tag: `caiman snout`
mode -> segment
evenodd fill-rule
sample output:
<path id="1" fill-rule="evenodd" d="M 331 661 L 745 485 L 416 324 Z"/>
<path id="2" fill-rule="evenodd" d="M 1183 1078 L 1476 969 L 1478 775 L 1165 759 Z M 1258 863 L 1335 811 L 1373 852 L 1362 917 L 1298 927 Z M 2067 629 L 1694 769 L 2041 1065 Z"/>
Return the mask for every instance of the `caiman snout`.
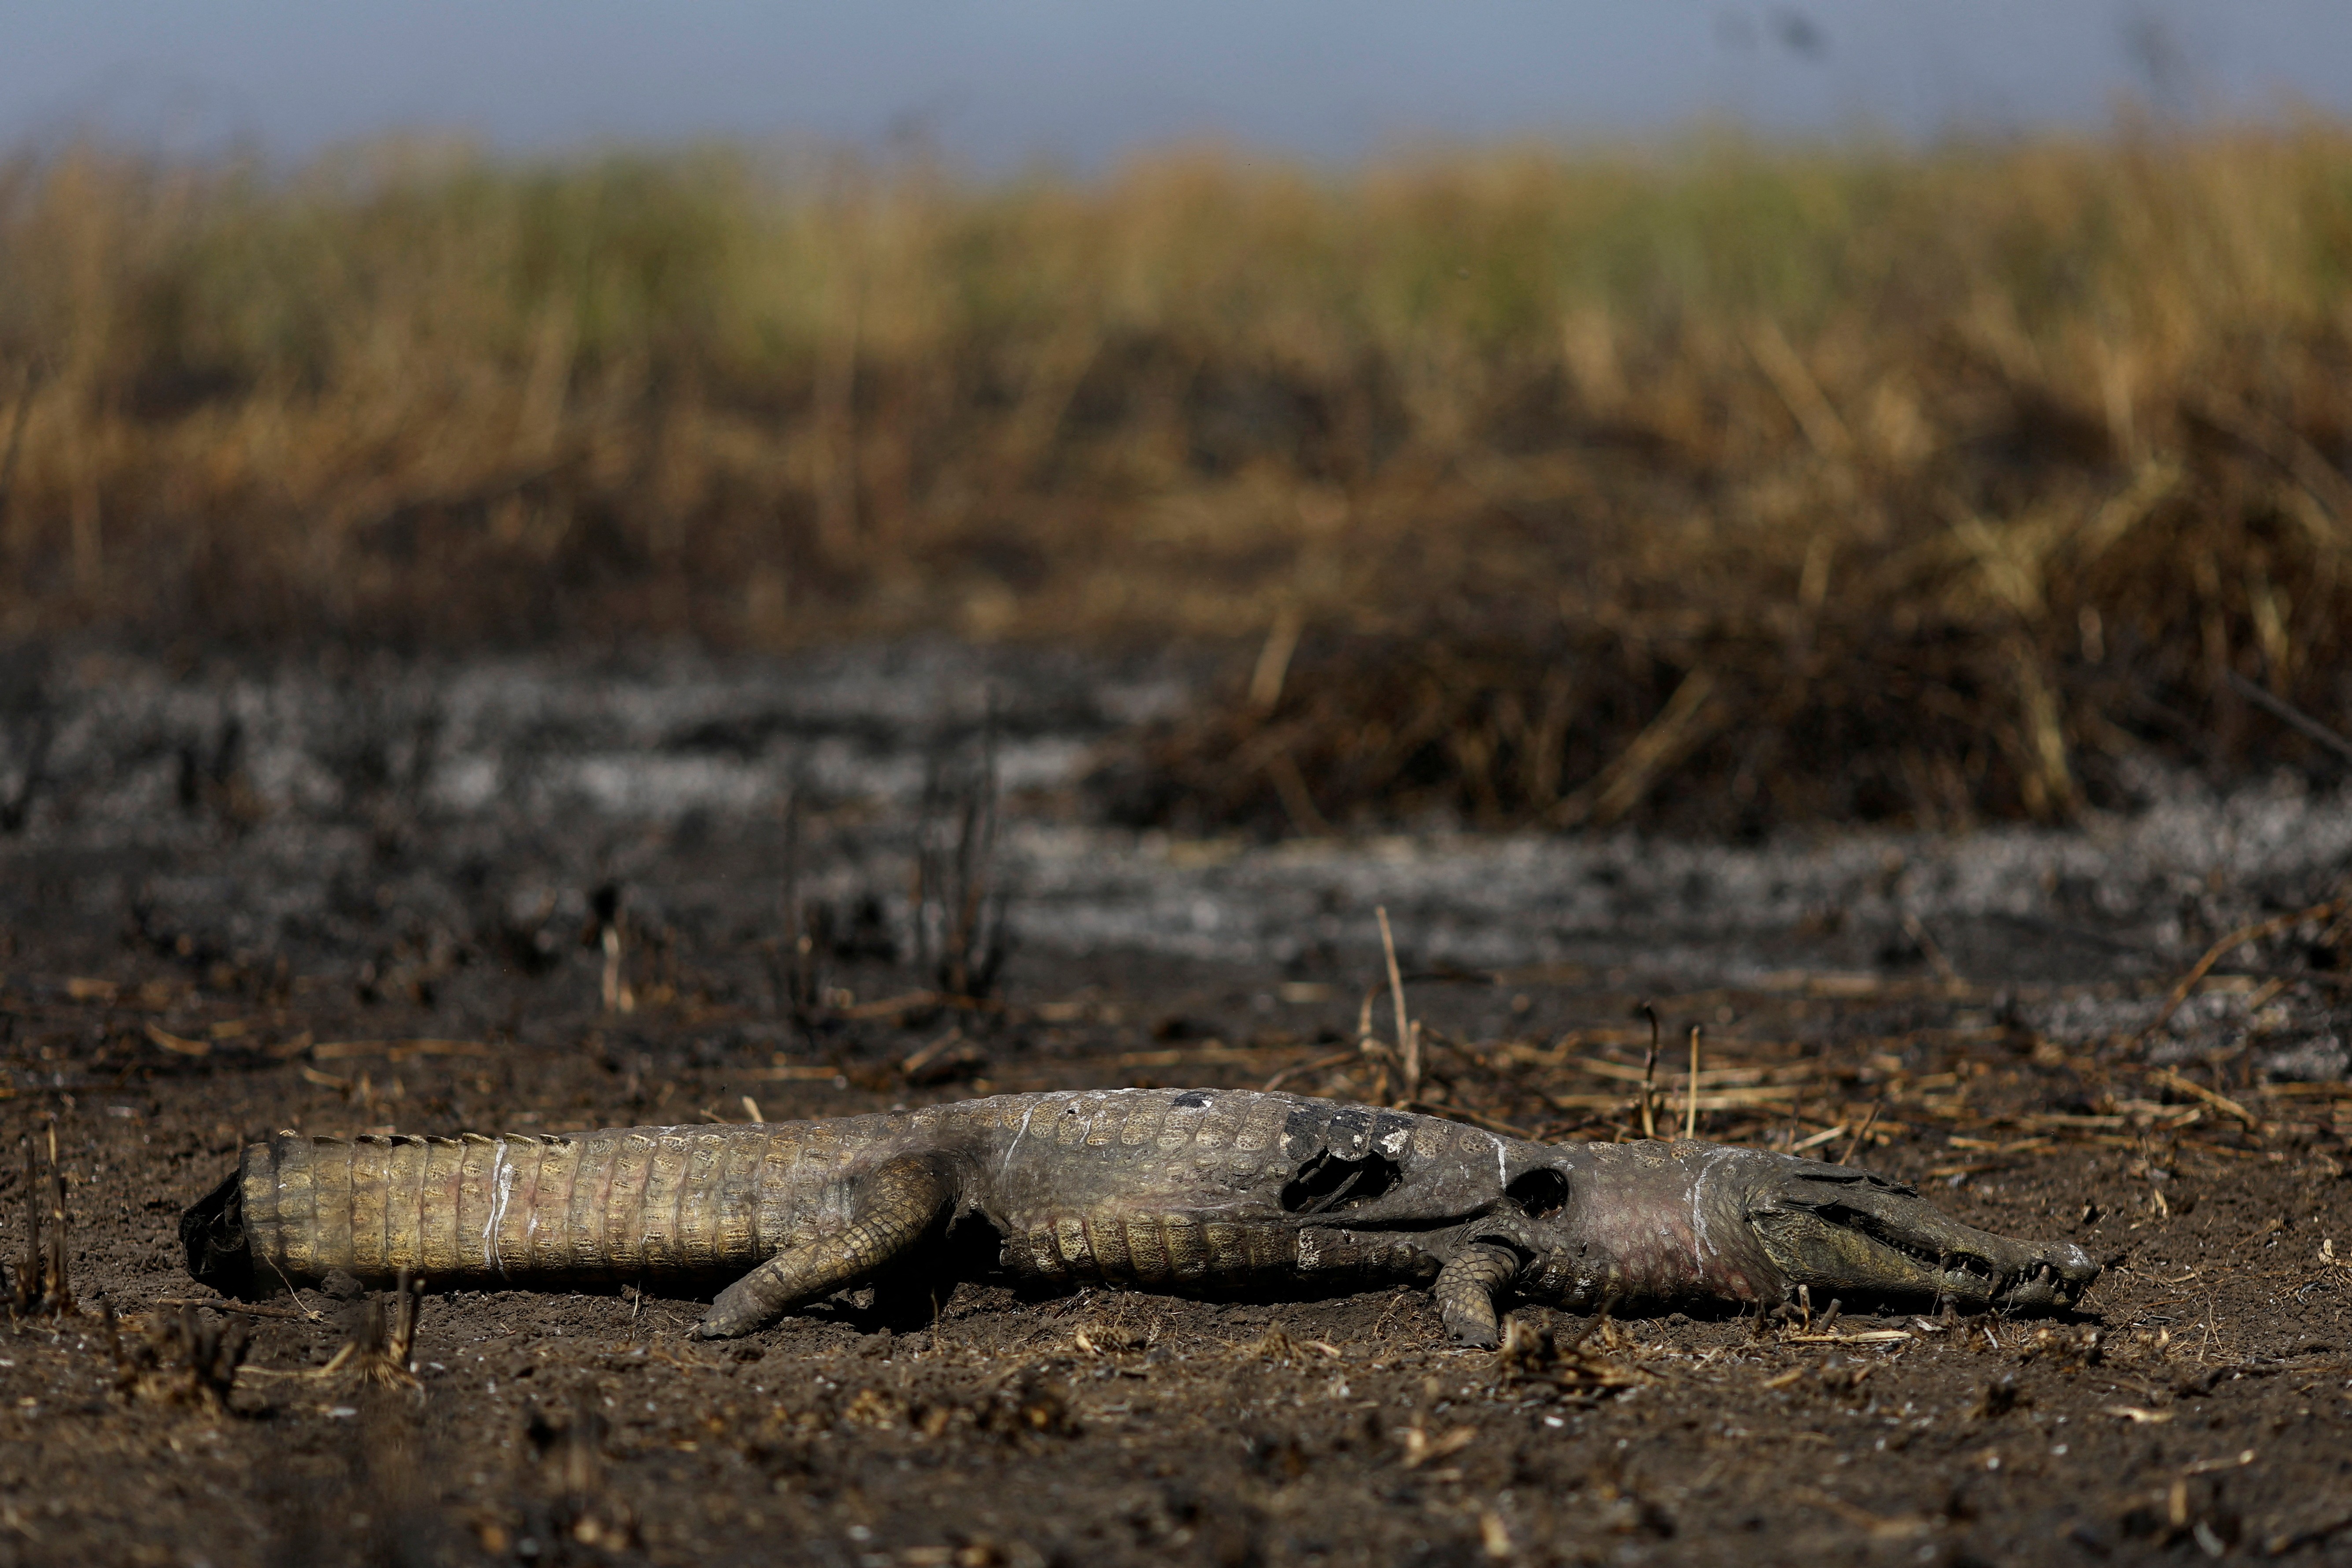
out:
<path id="1" fill-rule="evenodd" d="M 1790 1161 L 1765 1173 L 1750 1192 L 1746 1217 L 1789 1289 L 1807 1285 L 1816 1296 L 1833 1291 L 1852 1303 L 1863 1298 L 1948 1302 L 1965 1309 L 2062 1310 L 2073 1307 L 2097 1278 L 2101 1268 L 2080 1246 L 2016 1241 L 1960 1224 L 1935 1209 L 1908 1186 L 1866 1172 L 1811 1162 Z"/>
<path id="2" fill-rule="evenodd" d="M 1995 1304 L 2011 1308 L 2061 1310 L 2073 1307 L 2102 1271 L 2099 1265 L 2078 1245 L 2059 1242 L 2044 1247 L 2033 1261 L 2028 1277 L 2014 1284 Z"/>

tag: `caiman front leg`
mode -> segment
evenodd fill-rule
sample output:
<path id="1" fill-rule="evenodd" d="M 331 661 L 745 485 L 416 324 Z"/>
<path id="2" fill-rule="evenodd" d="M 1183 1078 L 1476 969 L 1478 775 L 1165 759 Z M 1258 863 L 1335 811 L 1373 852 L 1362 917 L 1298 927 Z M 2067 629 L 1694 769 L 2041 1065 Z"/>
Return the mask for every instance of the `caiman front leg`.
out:
<path id="1" fill-rule="evenodd" d="M 1455 1345 L 1490 1350 L 1500 1345 L 1500 1324 L 1495 1298 L 1521 1272 L 1522 1261 L 1517 1254 L 1499 1243 L 1481 1241 L 1465 1247 L 1443 1267 L 1432 1289 L 1444 1326 Z"/>
<path id="2" fill-rule="evenodd" d="M 857 1181 L 852 1194 L 851 1221 L 845 1230 L 791 1244 L 719 1293 L 692 1333 L 701 1339 L 732 1338 L 758 1331 L 793 1308 L 857 1284 L 923 1237 L 952 1199 L 950 1183 L 930 1162 L 908 1154 L 887 1162 Z"/>
<path id="3" fill-rule="evenodd" d="M 1541 1225 L 1533 1218 L 1507 1206 L 1473 1223 L 1461 1237 L 1458 1248 L 1441 1269 L 1431 1289 L 1452 1342 L 1465 1348 L 1495 1349 L 1502 1342 L 1498 1303 L 1504 1292 L 1521 1283 L 1531 1270 L 1531 1260 L 1550 1250 Z"/>

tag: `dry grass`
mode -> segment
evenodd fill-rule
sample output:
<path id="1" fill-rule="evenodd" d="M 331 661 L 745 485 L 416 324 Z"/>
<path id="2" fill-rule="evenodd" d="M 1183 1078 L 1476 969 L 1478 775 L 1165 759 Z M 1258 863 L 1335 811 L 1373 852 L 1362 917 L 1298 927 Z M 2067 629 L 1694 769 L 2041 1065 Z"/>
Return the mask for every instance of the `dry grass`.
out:
<path id="1" fill-rule="evenodd" d="M 683 634 L 730 647 L 934 627 L 976 637 L 1203 637 L 1247 647 L 1230 696 L 1139 748 L 1118 796 L 1129 814 L 1318 828 L 1432 806 L 1486 822 L 1601 823 L 1664 814 L 1737 829 L 1801 817 L 2058 816 L 2116 791 L 2115 761 L 2148 743 L 2224 768 L 2326 754 L 2242 694 L 2232 677 L 2343 728 L 2352 607 L 2352 131 L 2317 122 L 2289 130 L 1954 148 L 1927 155 L 1703 144 L 1647 157 L 1493 151 L 1318 178 L 1242 159 L 1171 157 L 1100 182 L 960 185 L 927 170 L 764 164 L 720 153 L 521 166 L 415 146 L 367 150 L 287 178 L 249 168 L 155 166 L 87 148 L 0 168 L 0 638 L 97 626 L 166 640 L 465 642 Z"/>

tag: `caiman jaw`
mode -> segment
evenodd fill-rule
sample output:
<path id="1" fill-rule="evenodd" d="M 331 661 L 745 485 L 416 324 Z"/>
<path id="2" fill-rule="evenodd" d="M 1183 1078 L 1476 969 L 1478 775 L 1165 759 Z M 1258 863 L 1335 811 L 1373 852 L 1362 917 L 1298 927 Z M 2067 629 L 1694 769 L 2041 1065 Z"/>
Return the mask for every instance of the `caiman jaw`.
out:
<path id="1" fill-rule="evenodd" d="M 2077 1245 L 2021 1243 L 1967 1226 L 1939 1213 L 1907 1187 L 1863 1171 L 1810 1162 L 1791 1162 L 1768 1176 L 1751 1194 L 1745 1216 L 1790 1290 L 1806 1285 L 1818 1301 L 1834 1294 L 1851 1302 L 1882 1299 L 1947 1300 L 1965 1309 L 2051 1310 L 2071 1308 L 2099 1275 L 2099 1266 Z"/>

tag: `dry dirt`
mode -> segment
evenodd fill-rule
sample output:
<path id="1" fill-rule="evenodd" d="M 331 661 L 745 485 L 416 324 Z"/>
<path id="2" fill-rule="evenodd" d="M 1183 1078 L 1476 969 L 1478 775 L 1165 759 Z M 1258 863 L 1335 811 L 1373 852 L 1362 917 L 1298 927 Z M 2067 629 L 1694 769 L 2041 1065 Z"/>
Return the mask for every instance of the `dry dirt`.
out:
<path id="1" fill-rule="evenodd" d="M 445 929 L 401 914 L 416 886 L 497 888 L 551 854 L 542 840 L 352 811 L 296 855 L 227 780 L 205 779 L 169 835 L 34 826 L 0 846 L 0 1115 L 66 1175 L 72 1311 L 19 1313 L 0 1338 L 0 1563 L 2077 1563 L 2352 1555 L 2351 1090 L 2324 1071 L 2286 1081 L 2293 1050 L 2340 1076 L 2341 995 L 2311 938 L 2236 955 L 2153 1055 L 2120 1043 L 2210 937 L 2142 940 L 2152 912 L 1861 932 L 1828 914 L 1780 931 L 1671 943 L 1672 963 L 1446 969 L 1412 992 L 1432 1031 L 1430 1106 L 1559 1137 L 1613 1137 L 1635 1123 L 1644 995 L 1667 1021 L 1661 1114 L 1680 1119 L 1683 1028 L 1706 1026 L 1703 1135 L 1842 1152 L 1910 1178 L 1973 1225 L 2073 1238 L 2115 1262 L 2079 1315 L 2063 1321 L 1889 1316 L 1584 1320 L 1526 1310 L 1557 1346 L 1506 1359 L 1448 1348 L 1425 1297 L 1208 1303 L 1116 1292 L 1026 1299 L 988 1280 L 845 1300 L 727 1347 L 688 1342 L 696 1302 L 636 1293 L 427 1293 L 415 1337 L 415 1389 L 322 1371 L 362 1329 L 371 1303 L 310 1292 L 224 1313 L 181 1270 L 174 1220 L 265 1130 L 547 1131 L 665 1120 L 814 1117 L 980 1092 L 1115 1083 L 1264 1084 L 1364 1098 L 1383 1083 L 1351 1044 L 1378 953 L 1346 942 L 1260 959 L 1028 946 L 987 1010 L 876 1005 L 926 989 L 928 974 L 845 938 L 810 1022 L 778 1008 L 775 933 L 748 900 L 726 918 L 646 917 L 622 951 L 630 1011 L 603 1005 L 604 958 L 571 914 Z M 774 820 L 760 834 L 690 824 L 632 842 L 645 908 L 717 858 L 775 856 Z M 324 912 L 259 926 L 206 922 L 206 887 L 232 889 L 246 912 L 330 880 Z M 239 1322 L 251 1338 L 223 1398 L 188 1370 L 189 1347 Z M 26 1176 L 0 1177 L 0 1245 L 14 1258 L 26 1236 Z M 113 1352 L 100 1301 L 124 1320 Z"/>

